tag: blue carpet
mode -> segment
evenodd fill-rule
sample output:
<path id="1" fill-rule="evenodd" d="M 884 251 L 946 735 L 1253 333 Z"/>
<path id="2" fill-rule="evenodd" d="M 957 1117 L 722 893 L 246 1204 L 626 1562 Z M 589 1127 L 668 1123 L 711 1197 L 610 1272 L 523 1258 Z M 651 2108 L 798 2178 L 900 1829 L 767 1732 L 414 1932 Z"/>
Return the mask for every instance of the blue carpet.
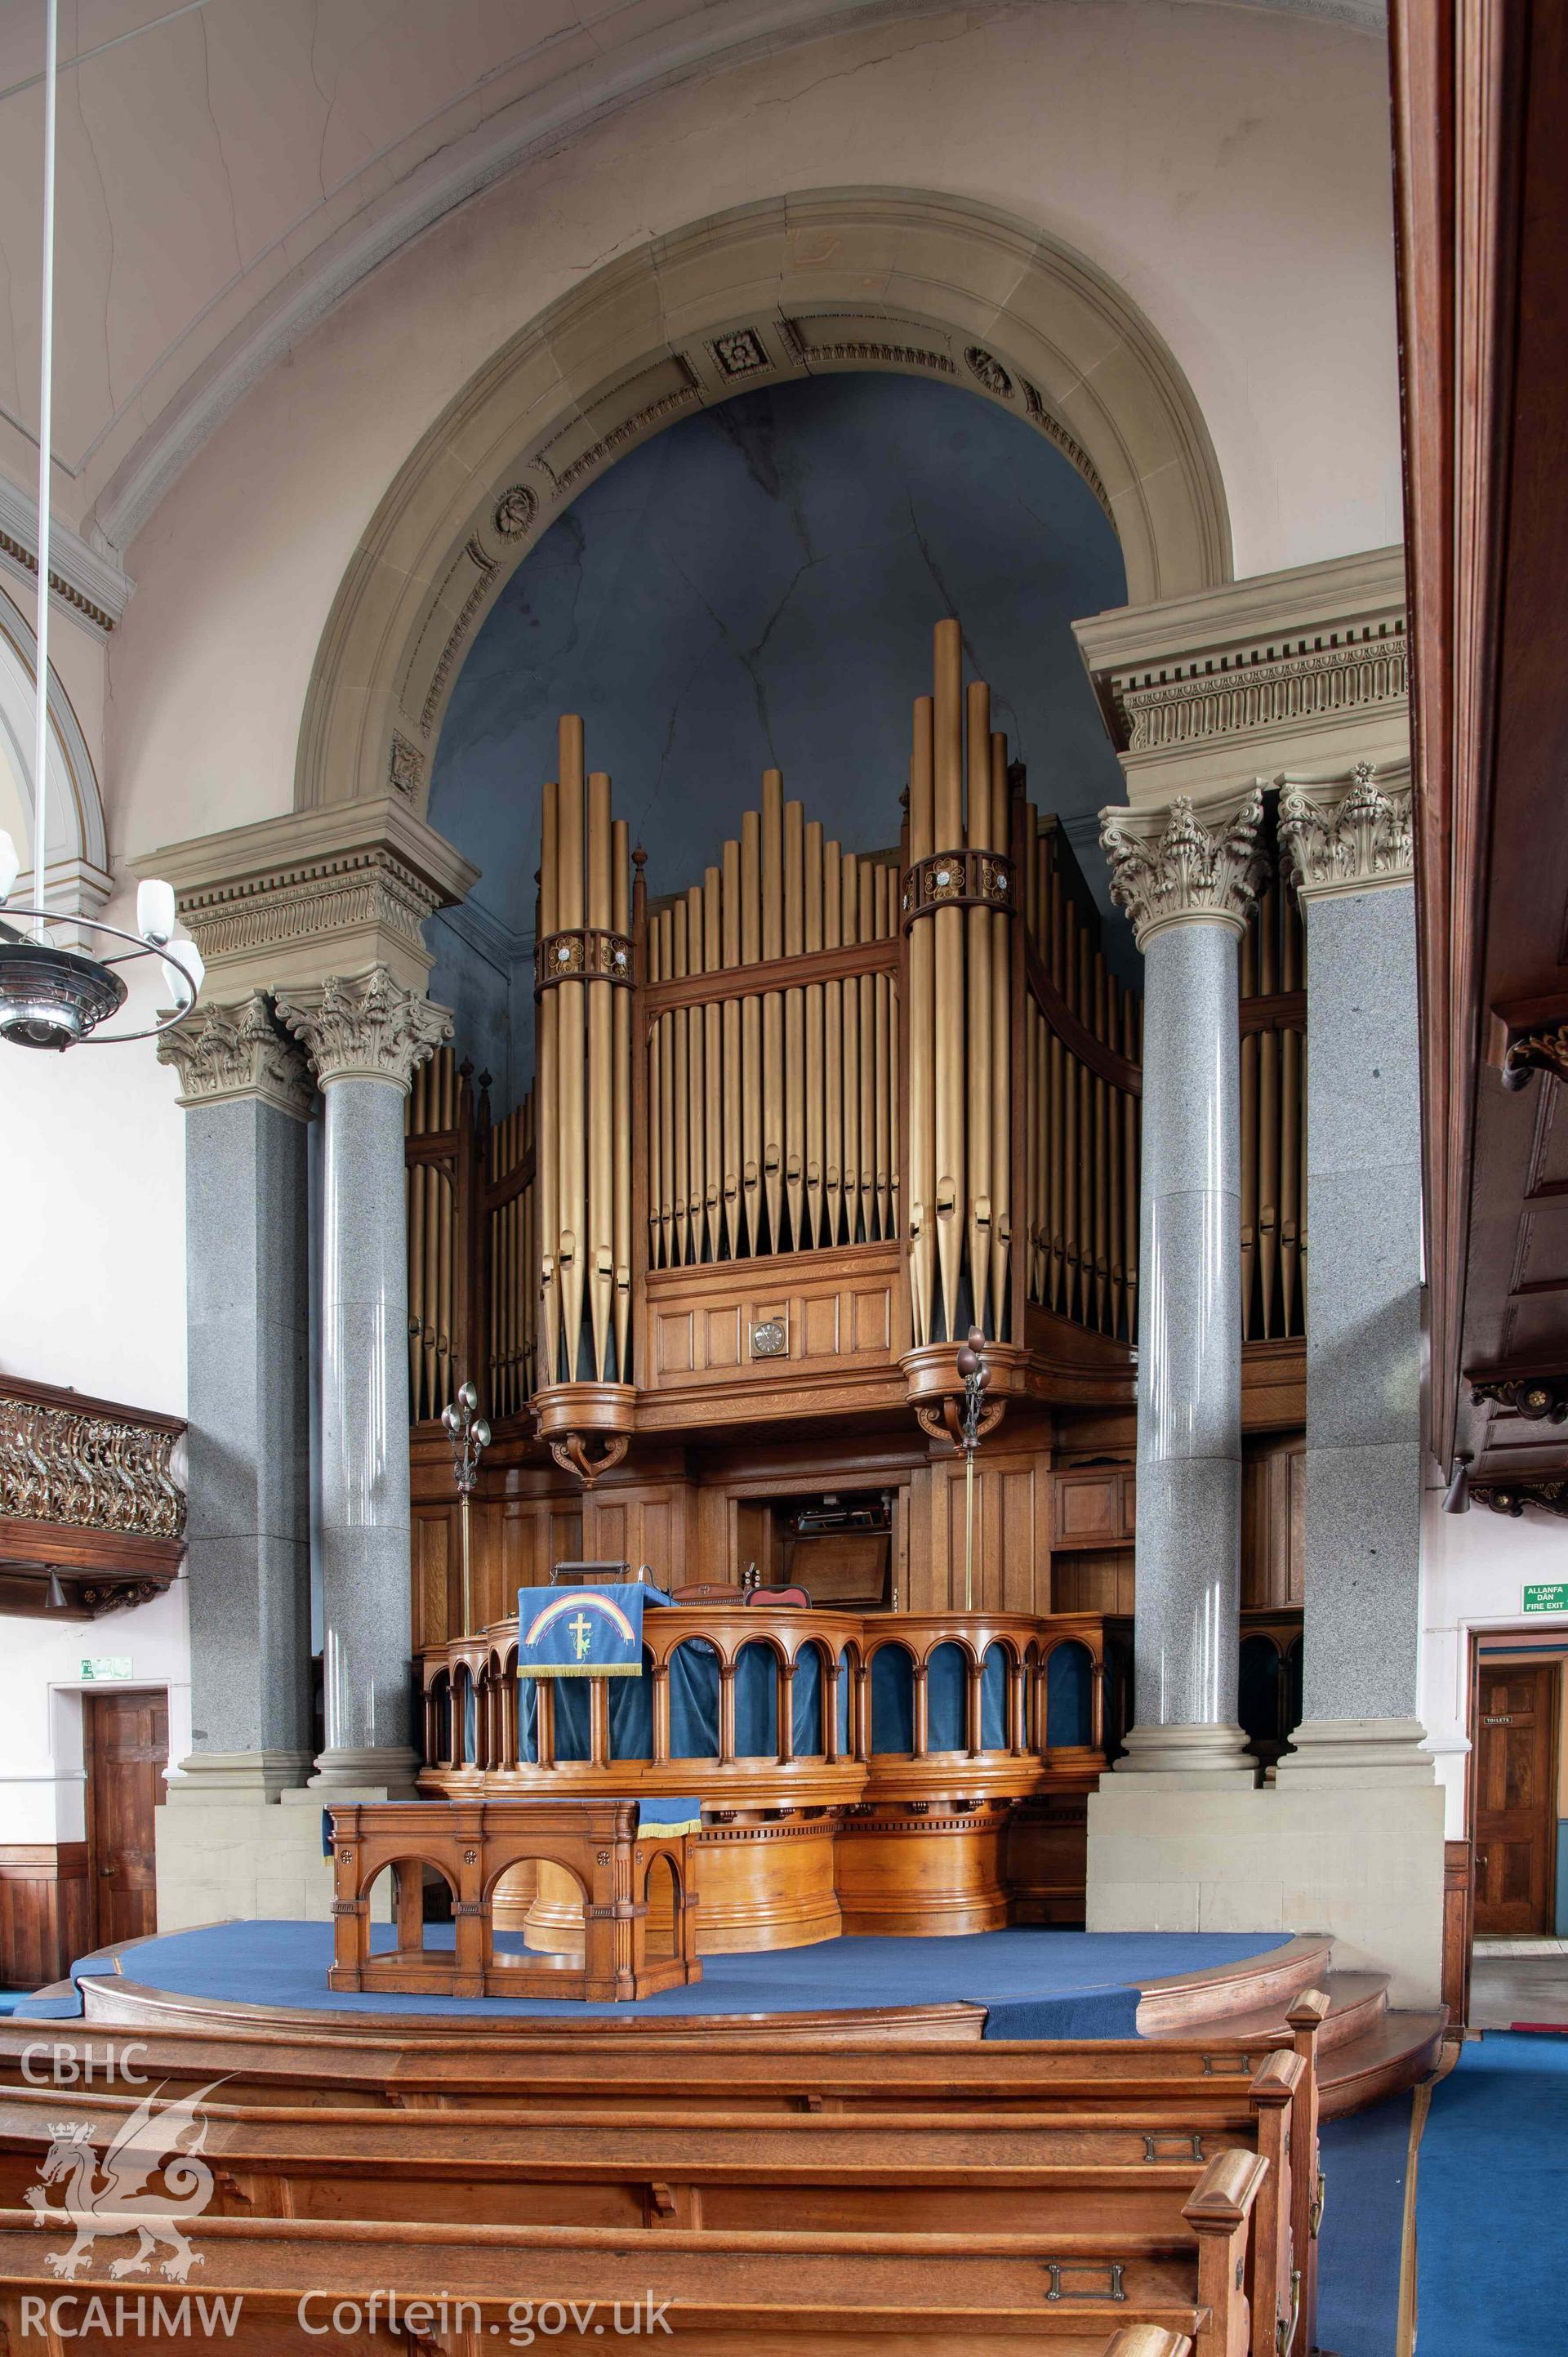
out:
<path id="1" fill-rule="evenodd" d="M 477 2001 L 436 1996 L 335 1993 L 325 1985 L 333 1940 L 330 1923 L 285 1921 L 234 1923 L 173 1933 L 143 1945 L 124 1960 L 126 1977 L 173 1994 L 285 2007 L 380 2014 L 651 2017 L 793 2012 L 961 2001 L 990 2007 L 987 2037 L 1133 2036 L 1139 1981 L 1226 1964 L 1277 1949 L 1292 1935 L 1089 1934 L 1048 1927 L 1019 1928 L 954 1938 L 845 1938 L 805 1948 L 707 1958 L 701 1983 L 623 2006 L 532 1996 Z M 30 2018 L 64 2018 L 81 2013 L 75 1989 L 60 1997 L 23 1999 L 16 2012 Z M 451 1945 L 450 1925 L 428 1930 L 429 1943 Z M 392 1926 L 372 1929 L 377 1949 L 394 1944 Z M 72 1966 L 73 1980 L 95 1974 L 90 1955 Z M 497 1947 L 521 1953 L 521 1938 L 502 1934 Z M 95 1970 L 112 1974 L 113 1959 Z"/>
<path id="2" fill-rule="evenodd" d="M 1487 2031 L 1480 2040 L 1466 2042 L 1455 2070 L 1435 2087 L 1420 2151 L 1417 2193 L 1420 2352 L 1425 2357 L 1536 2357 L 1568 2347 L 1563 2287 L 1563 2220 L 1568 2209 L 1568 2040 Z"/>
<path id="3" fill-rule="evenodd" d="M 1403 2206 L 1412 2098 L 1408 2092 L 1353 2116 L 1323 2124 L 1320 2129 L 1320 2157 L 1326 2181 L 1326 2197 L 1319 2251 L 1318 2341 L 1337 2357 L 1396 2357 Z"/>

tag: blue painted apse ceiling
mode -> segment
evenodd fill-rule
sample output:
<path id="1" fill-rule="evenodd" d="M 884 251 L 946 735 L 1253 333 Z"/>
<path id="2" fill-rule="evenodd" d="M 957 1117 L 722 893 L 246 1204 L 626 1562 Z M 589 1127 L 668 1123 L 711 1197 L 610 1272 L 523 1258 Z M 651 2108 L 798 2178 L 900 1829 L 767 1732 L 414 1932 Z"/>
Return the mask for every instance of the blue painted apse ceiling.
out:
<path id="1" fill-rule="evenodd" d="M 583 715 L 589 767 L 610 770 L 616 811 L 648 851 L 648 887 L 655 897 L 696 883 L 757 796 L 767 766 L 846 849 L 872 850 L 897 843 L 914 698 L 929 691 L 932 625 L 951 613 L 962 622 L 969 673 L 992 683 L 994 715 L 1041 810 L 1057 812 L 1080 845 L 1099 807 L 1122 799 L 1122 782 L 1070 632 L 1070 621 L 1126 602 L 1124 570 L 1115 533 L 1088 485 L 1038 430 L 961 388 L 865 372 L 757 391 L 684 419 L 628 456 L 579 496 L 519 566 L 477 637 L 452 695 L 433 771 L 430 821 L 483 871 L 474 896 L 478 923 L 436 921 L 432 994 L 457 1008 L 459 1041 L 514 1095 L 532 1061 L 527 965 L 502 982 L 496 942 L 532 942 L 542 783 L 554 773 L 557 716 Z M 1115 963 L 1132 970 L 1131 937 L 1117 916 L 1105 943 Z M 1090 851 L 1082 866 L 1104 908 L 1104 864 Z"/>

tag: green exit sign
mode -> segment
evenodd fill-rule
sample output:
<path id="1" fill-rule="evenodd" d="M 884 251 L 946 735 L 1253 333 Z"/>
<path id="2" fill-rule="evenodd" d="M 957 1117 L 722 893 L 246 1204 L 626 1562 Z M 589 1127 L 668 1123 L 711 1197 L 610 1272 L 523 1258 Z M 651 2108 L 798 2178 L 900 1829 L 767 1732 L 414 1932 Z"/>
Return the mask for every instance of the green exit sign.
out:
<path id="1" fill-rule="evenodd" d="M 129 1681 L 133 1675 L 132 1658 L 127 1656 L 108 1656 L 104 1657 L 81 1657 L 81 1677 L 83 1682 Z"/>
<path id="2" fill-rule="evenodd" d="M 1523 1588 L 1523 1610 L 1527 1613 L 1547 1613 L 1568 1612 L 1568 1583 L 1526 1584 Z"/>

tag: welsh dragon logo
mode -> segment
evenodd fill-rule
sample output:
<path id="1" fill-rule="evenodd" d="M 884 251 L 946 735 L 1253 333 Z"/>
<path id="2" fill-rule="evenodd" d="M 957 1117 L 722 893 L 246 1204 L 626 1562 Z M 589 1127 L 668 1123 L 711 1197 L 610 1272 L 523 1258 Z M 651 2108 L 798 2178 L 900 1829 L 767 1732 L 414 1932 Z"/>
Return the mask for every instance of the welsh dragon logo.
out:
<path id="1" fill-rule="evenodd" d="M 184 2228 L 205 2212 L 213 2193 L 212 2169 L 201 2156 L 208 2130 L 199 2107 L 220 2082 L 214 2082 L 193 2094 L 155 2109 L 158 2089 L 154 2089 L 117 2130 L 100 2158 L 94 2146 L 91 2124 L 85 2120 L 50 2122 L 51 2143 L 39 2169 L 39 2181 L 24 2195 L 38 2227 L 72 2227 L 76 2237 L 69 2252 L 47 2255 L 46 2264 L 57 2276 L 73 2280 L 89 2259 L 98 2236 L 138 2235 L 136 2250 L 111 2263 L 109 2273 L 115 2280 L 149 2270 L 159 2247 L 168 2250 L 159 2272 L 166 2278 L 183 2283 L 202 2257 L 191 2246 Z M 63 2201 L 51 2201 L 49 2190 L 64 2182 Z M 145 2190 L 153 2178 L 162 2179 L 160 2191 Z"/>

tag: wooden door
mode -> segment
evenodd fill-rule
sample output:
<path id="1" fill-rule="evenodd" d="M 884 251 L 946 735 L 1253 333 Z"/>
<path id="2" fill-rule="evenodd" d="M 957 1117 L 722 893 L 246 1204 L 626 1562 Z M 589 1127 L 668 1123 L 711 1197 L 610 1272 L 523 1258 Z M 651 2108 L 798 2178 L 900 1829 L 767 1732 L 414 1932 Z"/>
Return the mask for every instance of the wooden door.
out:
<path id="1" fill-rule="evenodd" d="M 1556 1663 L 1489 1667 L 1483 1662 L 1478 1672 L 1476 1740 L 1476 1932 L 1486 1933 L 1549 1933 L 1552 1928 L 1556 1808 L 1556 1738 L 1559 1671 Z"/>
<path id="2" fill-rule="evenodd" d="M 95 1946 L 146 1935 L 156 1930 L 154 1808 L 162 1802 L 167 1759 L 167 1698 L 164 1689 L 93 1694 L 86 1698 L 87 1814 Z"/>

